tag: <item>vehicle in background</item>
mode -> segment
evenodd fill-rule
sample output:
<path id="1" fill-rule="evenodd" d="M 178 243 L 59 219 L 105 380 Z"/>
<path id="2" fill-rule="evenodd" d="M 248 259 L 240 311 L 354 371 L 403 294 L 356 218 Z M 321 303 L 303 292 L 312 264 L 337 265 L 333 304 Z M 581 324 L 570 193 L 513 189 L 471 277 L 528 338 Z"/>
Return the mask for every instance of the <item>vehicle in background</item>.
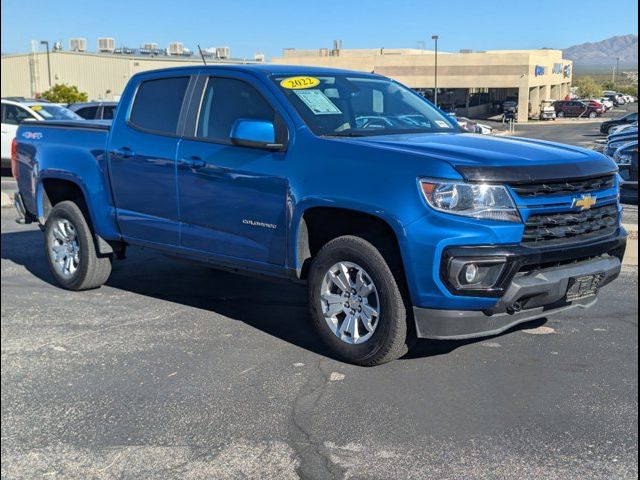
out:
<path id="1" fill-rule="evenodd" d="M 620 134 L 613 135 L 609 136 L 608 140 L 603 153 L 609 157 L 613 157 L 614 154 L 618 148 L 627 143 L 638 139 L 638 132 L 637 128 L 635 129 L 630 129 Z"/>
<path id="2" fill-rule="evenodd" d="M 485 134 L 492 134 L 493 128 L 485 124 L 479 123 L 466 117 L 456 117 L 455 119 L 461 129 L 465 131 L 470 133 Z"/>
<path id="3" fill-rule="evenodd" d="M 634 123 L 615 126 L 610 129 L 609 134 L 610 135 L 614 135 L 620 133 L 622 133 L 628 129 L 637 128 L 638 123 L 634 121 Z"/>
<path id="4" fill-rule="evenodd" d="M 598 100 L 592 99 L 586 99 L 582 101 L 591 107 L 592 107 L 596 110 L 599 115 L 606 113 L 606 108 L 603 103 Z"/>
<path id="5" fill-rule="evenodd" d="M 516 112 L 518 111 L 518 98 L 515 96 L 508 96 L 502 104 L 502 111 L 505 112 L 507 111 Z"/>
<path id="6" fill-rule="evenodd" d="M 636 102 L 636 98 L 630 95 L 624 94 L 623 93 L 623 97 L 626 103 L 634 103 Z"/>
<path id="7" fill-rule="evenodd" d="M 600 126 L 600 132 L 604 134 L 609 134 L 611 129 L 616 126 L 630 124 L 638 122 L 638 112 L 632 112 L 621 117 L 603 122 Z"/>
<path id="8" fill-rule="evenodd" d="M 621 186 L 621 199 L 626 203 L 638 204 L 638 140 L 637 139 L 619 147 L 613 155 L 613 159 L 618 165 L 619 169 L 619 173 L 622 179 Z"/>
<path id="9" fill-rule="evenodd" d="M 556 120 L 556 111 L 554 105 L 555 101 L 551 100 L 543 100 L 540 105 L 540 109 L 539 120 Z"/>
<path id="10" fill-rule="evenodd" d="M 596 304 L 599 289 L 615 280 L 621 272 L 627 234 L 621 223 L 618 169 L 612 160 L 590 150 L 551 142 L 463 133 L 455 122 L 410 89 L 379 75 L 325 68 L 262 64 L 197 66 L 143 72 L 131 76 L 113 122 L 30 122 L 20 125 L 11 165 L 19 190 L 13 197 L 22 223 L 36 222 L 44 227 L 43 256 L 57 284 L 72 291 L 101 287 L 109 278 L 113 257 L 124 258 L 128 245 L 152 248 L 175 257 L 225 269 L 306 283 L 310 318 L 316 336 L 336 358 L 368 367 L 402 357 L 417 338 L 464 339 L 496 335 L 524 322 Z M 248 292 L 247 302 L 260 301 Z"/>
<path id="11" fill-rule="evenodd" d="M 570 117 L 574 117 L 595 118 L 601 115 L 604 110 L 601 104 L 596 105 L 595 102 L 589 103 L 582 101 L 573 100 L 565 101 L 563 100 L 554 102 L 554 108 L 556 112 L 556 116 L 559 118 Z"/>
<path id="12" fill-rule="evenodd" d="M 20 100 L 21 97 L 11 97 L 19 100 L 12 100 L 4 97 L 1 101 L 1 164 L 2 168 L 7 168 L 10 164 L 12 143 L 19 125 L 26 120 L 38 120 L 42 121 L 53 120 L 79 120 L 83 119 L 65 107 L 45 101 L 31 100 Z"/>
<path id="13" fill-rule="evenodd" d="M 621 94 L 613 93 L 615 94 L 609 94 L 603 95 L 614 103 L 614 106 L 621 106 L 625 104 L 626 102 Z"/>
<path id="14" fill-rule="evenodd" d="M 68 105 L 68 108 L 83 118 L 89 120 L 112 120 L 114 117 L 115 110 L 117 106 L 117 102 L 109 101 L 98 101 L 94 102 L 77 103 Z"/>
<path id="15" fill-rule="evenodd" d="M 604 97 L 597 99 L 600 103 L 602 103 L 605 108 L 607 111 L 612 109 L 614 107 L 614 103 L 611 99 Z"/>

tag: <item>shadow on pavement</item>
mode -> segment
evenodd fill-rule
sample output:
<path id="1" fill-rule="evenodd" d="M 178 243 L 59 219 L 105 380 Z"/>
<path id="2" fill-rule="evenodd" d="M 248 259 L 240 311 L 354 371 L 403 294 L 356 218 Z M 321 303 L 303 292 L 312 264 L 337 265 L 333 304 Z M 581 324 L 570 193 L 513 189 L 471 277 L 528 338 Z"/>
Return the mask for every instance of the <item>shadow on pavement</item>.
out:
<path id="1" fill-rule="evenodd" d="M 114 268 L 107 285 L 122 290 L 212 312 L 244 323 L 277 338 L 324 356 L 331 356 L 318 341 L 308 316 L 305 286 L 286 281 L 274 281 L 224 272 L 186 262 L 175 261 L 153 251 L 134 248 L 129 248 L 127 261 L 114 261 Z M 23 266 L 33 275 L 50 284 L 56 286 L 44 257 L 43 239 L 40 230 L 1 233 L 1 257 Z M 479 339 L 452 341 L 419 340 L 411 351 L 403 358 L 412 359 L 447 354 L 460 347 L 488 339 Z M 542 325 L 546 320 L 542 319 L 515 327 L 508 332 Z"/>

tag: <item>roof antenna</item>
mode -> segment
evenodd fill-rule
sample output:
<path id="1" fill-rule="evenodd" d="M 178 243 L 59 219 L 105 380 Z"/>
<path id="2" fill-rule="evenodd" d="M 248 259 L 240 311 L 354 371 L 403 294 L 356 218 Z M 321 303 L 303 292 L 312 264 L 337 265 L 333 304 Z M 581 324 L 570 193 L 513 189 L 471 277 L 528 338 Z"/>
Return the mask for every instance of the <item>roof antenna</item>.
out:
<path id="1" fill-rule="evenodd" d="M 207 66 L 207 63 L 202 50 L 199 44 L 198 46 L 197 44 L 199 52 L 202 59 L 204 65 Z"/>

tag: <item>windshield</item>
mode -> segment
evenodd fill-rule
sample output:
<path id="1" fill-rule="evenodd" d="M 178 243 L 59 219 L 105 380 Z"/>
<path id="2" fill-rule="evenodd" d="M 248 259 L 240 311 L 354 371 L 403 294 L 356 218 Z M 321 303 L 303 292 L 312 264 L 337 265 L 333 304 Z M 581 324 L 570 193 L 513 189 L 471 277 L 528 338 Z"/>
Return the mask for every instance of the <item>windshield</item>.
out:
<path id="1" fill-rule="evenodd" d="M 33 111 L 39 115 L 45 120 L 83 120 L 83 118 L 78 115 L 67 108 L 56 105 L 30 105 L 29 108 Z"/>
<path id="2" fill-rule="evenodd" d="M 413 133 L 456 132 L 461 131 L 454 121 L 441 113 L 418 94 L 388 79 L 345 75 L 324 75 L 322 76 L 273 76 L 273 80 L 309 127 L 316 135 L 331 136 L 362 136 Z"/>

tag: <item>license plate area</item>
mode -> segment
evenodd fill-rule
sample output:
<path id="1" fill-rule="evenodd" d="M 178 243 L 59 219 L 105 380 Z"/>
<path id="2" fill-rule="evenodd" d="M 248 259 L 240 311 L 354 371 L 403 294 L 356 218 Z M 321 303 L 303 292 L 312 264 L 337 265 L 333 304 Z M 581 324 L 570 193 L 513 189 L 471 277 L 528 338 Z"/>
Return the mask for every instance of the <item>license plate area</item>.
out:
<path id="1" fill-rule="evenodd" d="M 566 298 L 567 303 L 588 298 L 595 297 L 598 293 L 599 288 L 605 277 L 605 273 L 598 273 L 570 278 Z"/>

